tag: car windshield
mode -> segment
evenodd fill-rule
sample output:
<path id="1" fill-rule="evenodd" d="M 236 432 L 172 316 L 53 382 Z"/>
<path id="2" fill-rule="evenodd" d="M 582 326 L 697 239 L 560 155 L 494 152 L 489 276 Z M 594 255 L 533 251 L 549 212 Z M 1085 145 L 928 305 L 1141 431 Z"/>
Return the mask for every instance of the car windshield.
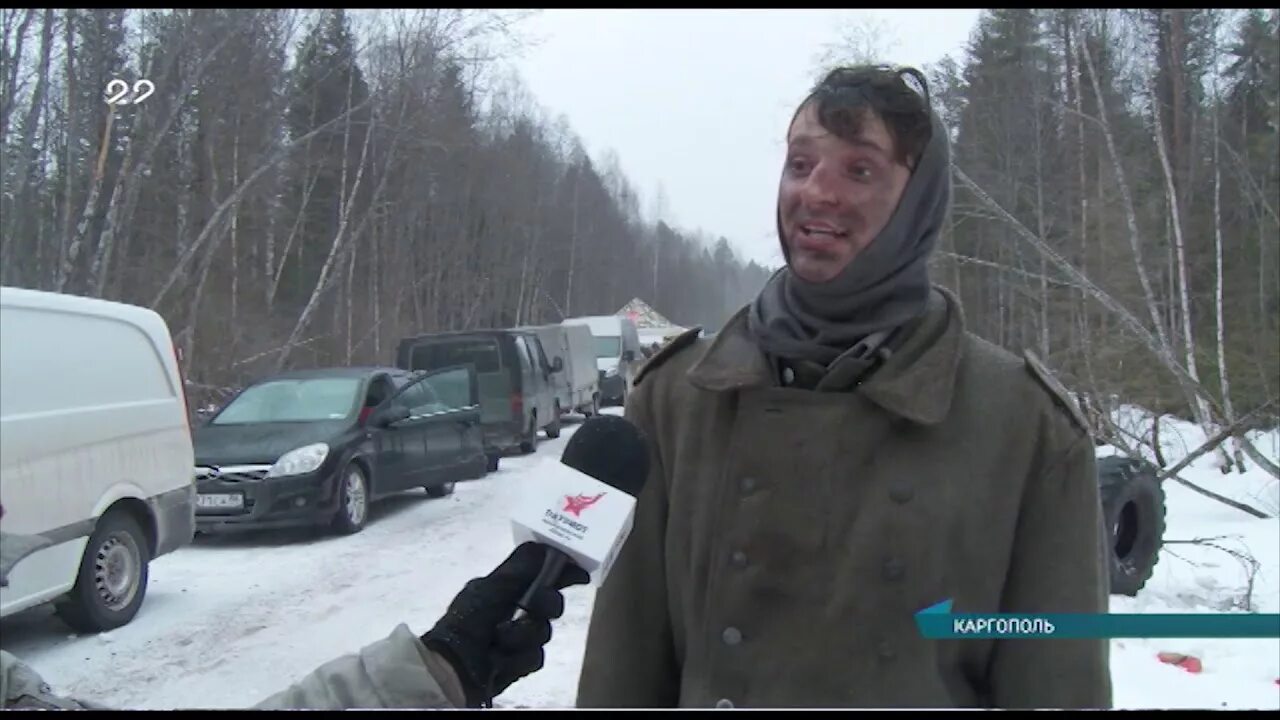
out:
<path id="1" fill-rule="evenodd" d="M 314 422 L 346 418 L 352 411 L 361 381 L 357 378 L 312 378 L 267 381 L 249 388 L 232 401 L 211 423 L 217 425 L 289 422 Z"/>
<path id="2" fill-rule="evenodd" d="M 620 338 L 611 336 L 596 336 L 593 338 L 595 352 L 597 358 L 617 358 L 620 354 Z"/>

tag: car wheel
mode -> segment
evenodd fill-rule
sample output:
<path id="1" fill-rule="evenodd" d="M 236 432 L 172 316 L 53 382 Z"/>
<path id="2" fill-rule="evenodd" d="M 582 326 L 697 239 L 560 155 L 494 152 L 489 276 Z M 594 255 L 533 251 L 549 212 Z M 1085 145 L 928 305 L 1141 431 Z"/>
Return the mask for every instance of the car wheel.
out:
<path id="1" fill-rule="evenodd" d="M 339 505 L 334 522 L 335 529 L 342 534 L 360 533 L 367 521 L 369 503 L 368 480 L 362 468 L 357 463 L 349 463 L 340 477 L 339 498 Z"/>
<path id="2" fill-rule="evenodd" d="M 551 424 L 548 425 L 545 431 L 548 439 L 556 439 L 560 437 L 561 433 L 561 420 L 562 414 L 560 406 L 557 400 L 554 409 L 554 418 Z"/>
<path id="3" fill-rule="evenodd" d="M 57 611 L 64 621 L 75 630 L 86 633 L 108 631 L 129 623 L 137 613 L 145 597 L 149 574 L 150 551 L 145 535 L 137 520 L 124 510 L 114 510 L 101 517 L 86 546 L 76 581 L 67 600 L 58 605 Z"/>
<path id="4" fill-rule="evenodd" d="M 487 462 L 486 471 L 489 472 L 495 472 L 499 469 L 500 455 L 494 454 L 486 455 Z"/>

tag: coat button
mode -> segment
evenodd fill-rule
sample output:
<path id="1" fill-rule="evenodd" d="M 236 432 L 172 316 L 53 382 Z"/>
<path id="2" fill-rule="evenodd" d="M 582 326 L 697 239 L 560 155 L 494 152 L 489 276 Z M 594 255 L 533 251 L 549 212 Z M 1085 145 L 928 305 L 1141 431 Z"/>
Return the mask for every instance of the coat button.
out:
<path id="1" fill-rule="evenodd" d="M 747 557 L 745 553 L 741 551 L 734 551 L 730 558 L 732 565 L 738 568 L 745 568 L 747 565 Z"/>
<path id="2" fill-rule="evenodd" d="M 895 659 L 897 654 L 892 645 L 887 641 L 881 641 L 877 647 L 877 653 L 880 659 L 884 661 L 891 661 Z"/>
<path id="3" fill-rule="evenodd" d="M 893 501 L 900 504 L 904 504 L 910 501 L 913 497 L 913 491 L 911 487 L 904 483 L 894 484 L 890 491 L 890 496 Z"/>
<path id="4" fill-rule="evenodd" d="M 732 701 L 726 698 L 722 698 L 716 702 L 715 707 L 721 709 L 731 709 L 735 706 Z"/>
<path id="5" fill-rule="evenodd" d="M 882 569 L 882 577 L 887 580 L 894 581 L 899 580 L 905 575 L 905 566 L 900 560 L 894 559 L 890 559 L 883 564 Z"/>
<path id="6" fill-rule="evenodd" d="M 725 644 L 730 646 L 734 646 L 740 643 L 742 639 L 742 635 L 741 631 L 734 627 L 727 627 L 722 633 L 722 639 Z"/>
<path id="7" fill-rule="evenodd" d="M 741 480 L 740 483 L 741 491 L 745 494 L 751 493 L 757 487 L 757 482 L 754 478 L 746 477 Z"/>

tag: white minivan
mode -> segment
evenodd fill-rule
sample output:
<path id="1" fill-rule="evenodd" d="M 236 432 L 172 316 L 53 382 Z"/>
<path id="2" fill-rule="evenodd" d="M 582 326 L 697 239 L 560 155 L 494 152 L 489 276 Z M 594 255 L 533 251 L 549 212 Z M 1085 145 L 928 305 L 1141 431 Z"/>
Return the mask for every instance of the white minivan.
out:
<path id="1" fill-rule="evenodd" d="M 194 454 L 183 381 L 171 335 L 163 318 L 146 308 L 76 296 L 5 287 L 0 288 L 0 503 L 5 534 L 42 536 L 52 544 L 16 563 L 0 593 L 0 618 L 52 600 L 67 624 L 82 632 L 107 631 L 132 621 L 146 596 L 149 561 L 192 542 L 195 526 Z"/>

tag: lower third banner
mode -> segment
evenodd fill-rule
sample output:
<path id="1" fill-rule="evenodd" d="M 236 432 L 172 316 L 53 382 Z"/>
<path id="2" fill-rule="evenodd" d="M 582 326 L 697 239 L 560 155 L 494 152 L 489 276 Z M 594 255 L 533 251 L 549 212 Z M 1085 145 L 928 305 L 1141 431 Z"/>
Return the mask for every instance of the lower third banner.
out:
<path id="1" fill-rule="evenodd" d="M 925 638 L 936 639 L 1055 638 L 1280 638 L 1280 614 L 1227 613 L 1127 614 L 983 614 L 952 612 L 952 600 L 947 600 L 917 612 L 915 617 L 918 628 Z"/>

